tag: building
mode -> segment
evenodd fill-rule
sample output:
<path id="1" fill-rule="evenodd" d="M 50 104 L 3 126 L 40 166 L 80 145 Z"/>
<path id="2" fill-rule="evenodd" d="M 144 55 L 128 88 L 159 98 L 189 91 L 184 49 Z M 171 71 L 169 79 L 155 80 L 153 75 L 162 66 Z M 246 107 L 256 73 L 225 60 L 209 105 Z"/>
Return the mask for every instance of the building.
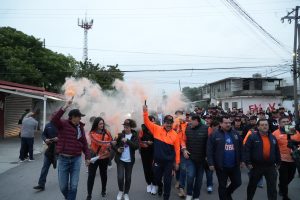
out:
<path id="1" fill-rule="evenodd" d="M 249 110 L 250 107 L 261 107 L 264 109 L 275 103 L 275 107 L 281 105 L 283 101 L 283 97 L 281 87 L 283 79 L 278 78 L 262 77 L 257 73 L 250 78 L 232 77 L 223 79 L 209 84 L 204 85 L 201 89 L 202 89 L 202 99 L 207 101 L 211 104 L 221 106 L 225 110 L 236 108 L 241 108 L 245 111 Z"/>
<path id="2" fill-rule="evenodd" d="M 60 103 L 56 103 L 64 99 L 62 95 L 50 92 L 48 92 L 43 88 L 26 85 L 9 82 L 0 80 L 0 138 L 16 136 L 19 134 L 20 128 L 18 124 L 19 119 L 26 109 L 33 111 L 40 109 L 40 113 L 39 120 L 40 124 L 39 128 L 42 130 L 46 123 L 48 117 L 56 108 Z"/>

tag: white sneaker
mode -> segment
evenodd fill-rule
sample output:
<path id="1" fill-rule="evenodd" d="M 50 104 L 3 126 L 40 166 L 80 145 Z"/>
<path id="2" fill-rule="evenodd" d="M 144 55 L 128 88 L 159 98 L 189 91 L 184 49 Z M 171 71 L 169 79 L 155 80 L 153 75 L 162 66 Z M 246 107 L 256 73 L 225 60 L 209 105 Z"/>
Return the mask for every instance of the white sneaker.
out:
<path id="1" fill-rule="evenodd" d="M 197 199 L 193 199 L 195 200 L 199 200 L 199 198 L 195 198 Z"/>
<path id="2" fill-rule="evenodd" d="M 157 194 L 158 186 L 152 186 L 151 193 L 152 195 L 156 195 Z"/>
<path id="3" fill-rule="evenodd" d="M 207 189 L 207 191 L 209 194 L 213 192 L 213 187 L 212 186 L 208 186 Z"/>
<path id="4" fill-rule="evenodd" d="M 124 196 L 124 200 L 129 200 L 129 198 L 128 194 L 125 194 Z"/>
<path id="5" fill-rule="evenodd" d="M 186 198 L 186 200 L 192 200 L 192 196 L 187 195 Z"/>
<path id="6" fill-rule="evenodd" d="M 150 193 L 152 190 L 152 185 L 148 185 L 147 188 L 147 193 Z"/>
<path id="7" fill-rule="evenodd" d="M 117 196 L 117 200 L 122 200 L 123 196 L 123 192 L 119 191 L 119 192 Z"/>

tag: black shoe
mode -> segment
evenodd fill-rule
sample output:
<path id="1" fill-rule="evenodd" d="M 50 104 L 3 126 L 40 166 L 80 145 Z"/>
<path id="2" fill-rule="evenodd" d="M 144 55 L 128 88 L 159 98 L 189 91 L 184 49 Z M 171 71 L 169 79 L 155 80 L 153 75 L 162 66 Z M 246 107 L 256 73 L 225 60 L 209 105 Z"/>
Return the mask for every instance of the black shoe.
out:
<path id="1" fill-rule="evenodd" d="M 161 186 L 159 186 L 158 189 L 158 195 L 161 196 L 162 196 L 163 191 L 163 187 Z"/>
<path id="2" fill-rule="evenodd" d="M 287 196 L 286 196 L 281 199 L 283 200 L 292 200 Z"/>
<path id="3" fill-rule="evenodd" d="M 91 195 L 88 195 L 86 199 L 87 200 L 91 200 L 92 199 Z"/>
<path id="4" fill-rule="evenodd" d="M 38 186 L 33 187 L 33 189 L 44 191 L 42 190 L 46 189 L 42 186 L 38 185 Z"/>
<path id="5" fill-rule="evenodd" d="M 106 192 L 101 192 L 102 197 L 106 197 Z"/>

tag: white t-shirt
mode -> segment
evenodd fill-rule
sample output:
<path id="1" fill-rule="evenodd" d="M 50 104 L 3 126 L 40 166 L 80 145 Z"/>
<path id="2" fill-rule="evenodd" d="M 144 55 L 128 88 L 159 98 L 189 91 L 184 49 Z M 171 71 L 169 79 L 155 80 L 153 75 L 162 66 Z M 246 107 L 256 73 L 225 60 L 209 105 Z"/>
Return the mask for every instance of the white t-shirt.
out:
<path id="1" fill-rule="evenodd" d="M 120 160 L 124 161 L 125 162 L 131 162 L 131 158 L 129 145 L 125 143 L 124 148 L 124 150 L 121 156 Z M 130 140 L 132 136 L 132 134 L 125 134 L 125 138 L 127 138 L 127 140 Z"/>

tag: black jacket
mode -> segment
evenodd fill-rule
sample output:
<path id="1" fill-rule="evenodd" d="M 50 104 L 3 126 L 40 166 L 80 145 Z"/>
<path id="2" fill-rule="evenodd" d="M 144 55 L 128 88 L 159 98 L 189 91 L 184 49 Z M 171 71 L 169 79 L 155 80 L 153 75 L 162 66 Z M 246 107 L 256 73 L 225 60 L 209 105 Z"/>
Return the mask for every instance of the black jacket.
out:
<path id="1" fill-rule="evenodd" d="M 217 169 L 222 169 L 223 167 L 223 163 L 225 147 L 225 140 L 224 131 L 220 129 L 219 129 L 213 133 L 208 139 L 207 144 L 207 148 L 206 152 L 207 156 L 207 161 L 209 166 L 213 166 Z M 236 166 L 240 166 L 240 162 L 243 162 L 242 151 L 242 140 L 239 134 L 239 133 L 234 130 L 230 130 L 229 133 L 234 145 L 236 161 Z"/>
<path id="2" fill-rule="evenodd" d="M 247 140 L 246 144 L 244 146 L 244 156 L 245 162 L 248 166 L 250 164 L 255 166 L 256 165 L 270 166 L 275 164 L 279 165 L 281 160 L 280 155 L 279 146 L 278 148 L 278 143 L 275 137 L 270 132 L 268 135 L 270 142 L 270 156 L 269 160 L 265 160 L 263 157 L 263 142 L 261 136 L 258 131 L 256 131 L 251 134 Z"/>
<path id="3" fill-rule="evenodd" d="M 205 124 L 200 124 L 200 125 L 194 128 L 193 128 L 189 125 L 187 126 L 185 134 L 186 134 L 186 148 L 190 154 L 190 159 L 196 162 L 204 162 L 206 157 L 206 147 L 208 135 L 208 126 L 204 125 Z"/>
<path id="4" fill-rule="evenodd" d="M 139 147 L 138 139 L 138 135 L 136 131 L 132 130 L 132 135 L 131 139 L 126 142 L 130 149 L 131 163 L 134 163 L 135 161 L 135 152 Z M 113 146 L 113 150 L 114 149 L 116 153 L 115 157 L 115 161 L 116 163 L 120 162 L 121 154 L 116 150 L 121 147 L 124 147 L 124 143 L 122 141 L 123 138 L 125 138 L 125 133 L 123 132 L 121 133 L 119 133 L 118 136 L 116 145 Z"/>

